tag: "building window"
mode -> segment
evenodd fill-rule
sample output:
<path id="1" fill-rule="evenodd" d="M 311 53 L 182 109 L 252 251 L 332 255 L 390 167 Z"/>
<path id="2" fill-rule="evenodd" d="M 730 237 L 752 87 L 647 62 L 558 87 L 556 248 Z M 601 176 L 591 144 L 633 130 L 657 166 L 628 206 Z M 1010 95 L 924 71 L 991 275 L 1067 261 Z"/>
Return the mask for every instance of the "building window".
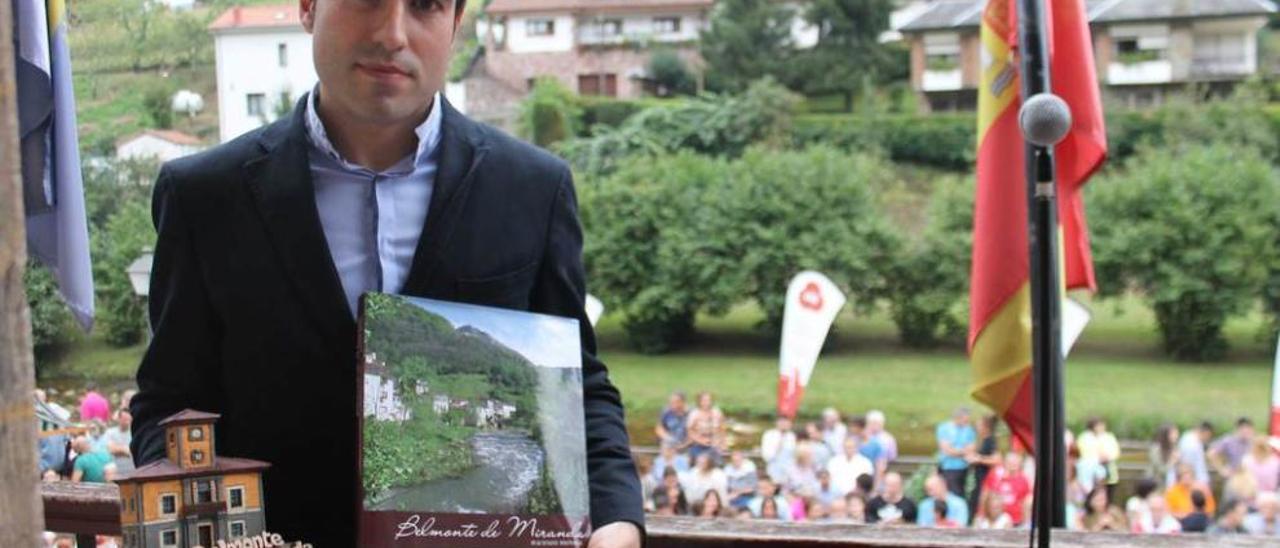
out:
<path id="1" fill-rule="evenodd" d="M 924 35 L 924 48 L 926 60 L 926 70 L 942 72 L 958 70 L 960 68 L 961 52 L 960 35 L 953 33 L 937 33 Z"/>
<path id="2" fill-rule="evenodd" d="M 244 537 L 246 528 L 245 521 L 234 521 L 229 523 L 229 538 L 234 539 Z"/>
<path id="3" fill-rule="evenodd" d="M 587 74 L 579 75 L 578 84 L 580 95 L 594 95 L 612 97 L 617 97 L 617 81 L 616 74 L 596 73 L 598 74 Z"/>
<path id="4" fill-rule="evenodd" d="M 277 49 L 278 59 L 278 63 L 279 67 L 287 67 L 288 63 L 288 52 L 286 43 L 279 43 Z"/>
<path id="5" fill-rule="evenodd" d="M 188 435 L 189 441 L 198 441 L 203 439 L 203 427 L 196 427 L 188 429 Z"/>
<path id="6" fill-rule="evenodd" d="M 1126 65 L 1162 60 L 1166 59 L 1167 52 L 1169 45 L 1169 31 L 1167 27 L 1158 25 L 1135 25 L 1131 26 L 1118 26 L 1111 29 L 1111 33 L 1114 46 L 1114 61 Z"/>
<path id="7" fill-rule="evenodd" d="M 551 36 L 555 34 L 555 21 L 552 19 L 530 19 L 526 21 L 526 34 L 529 36 Z"/>
<path id="8" fill-rule="evenodd" d="M 674 34 L 680 32 L 680 23 L 681 21 L 679 17 L 656 17 L 653 21 L 653 29 L 655 34 Z"/>
<path id="9" fill-rule="evenodd" d="M 169 529 L 161 532 L 160 538 L 161 546 L 166 548 L 178 546 L 178 534 L 176 529 Z"/>
<path id="10" fill-rule="evenodd" d="M 197 449 L 192 451 L 190 455 L 190 459 L 192 463 L 197 464 L 201 464 L 204 460 L 204 455 L 203 451 Z"/>
<path id="11" fill-rule="evenodd" d="M 229 507 L 233 509 L 244 508 L 244 487 L 232 487 L 228 489 L 228 497 Z"/>
<path id="12" fill-rule="evenodd" d="M 195 494 L 195 503 L 208 503 L 213 502 L 213 482 L 206 480 L 198 480 L 194 482 Z"/>
<path id="13" fill-rule="evenodd" d="M 176 496 L 172 494 L 163 494 L 160 498 L 161 515 L 171 515 L 176 513 Z"/>
<path id="14" fill-rule="evenodd" d="M 598 27 L 600 35 L 606 37 L 612 37 L 621 35 L 623 25 L 621 19 L 607 19 L 599 22 Z"/>
<path id="15" fill-rule="evenodd" d="M 264 94 L 258 93 L 251 93 L 246 95 L 248 116 L 261 116 L 265 115 L 265 111 L 264 106 L 265 98 Z"/>

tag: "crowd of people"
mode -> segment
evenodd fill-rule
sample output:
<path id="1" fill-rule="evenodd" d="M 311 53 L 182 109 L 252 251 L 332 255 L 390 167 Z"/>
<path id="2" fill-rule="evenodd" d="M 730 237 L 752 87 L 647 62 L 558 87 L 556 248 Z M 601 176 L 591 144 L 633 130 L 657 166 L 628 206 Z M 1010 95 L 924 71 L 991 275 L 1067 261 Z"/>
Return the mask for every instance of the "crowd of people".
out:
<path id="1" fill-rule="evenodd" d="M 648 511 L 657 515 L 691 515 L 700 517 L 904 525 L 945 528 L 1013 529 L 1031 526 L 1035 463 L 1012 437 L 1005 452 L 997 436 L 999 421 L 993 414 L 976 420 L 967 409 L 959 409 L 934 429 L 937 447 L 935 462 L 908 479 L 889 467 L 898 457 L 897 439 L 886 429 L 884 413 L 876 410 L 845 418 L 837 409 L 824 409 L 819 420 L 798 424 L 781 415 L 753 448 L 730 447 L 726 419 L 710 393 L 700 393 L 691 409 L 683 393 L 672 394 L 654 429 L 661 446 L 652 461 L 639 460 Z M 1150 533 L 1246 534 L 1280 536 L 1280 457 L 1264 436 L 1257 435 L 1248 419 L 1241 419 L 1234 431 L 1215 440 L 1207 422 L 1181 435 L 1175 426 L 1164 426 L 1150 452 L 1150 466 L 1123 505 L 1119 504 L 1121 445 L 1104 420 L 1094 419 L 1077 435 L 1067 432 L 1068 468 L 1067 526 L 1075 530 Z M 1221 504 L 1215 497 L 1210 473 L 1220 476 Z"/>

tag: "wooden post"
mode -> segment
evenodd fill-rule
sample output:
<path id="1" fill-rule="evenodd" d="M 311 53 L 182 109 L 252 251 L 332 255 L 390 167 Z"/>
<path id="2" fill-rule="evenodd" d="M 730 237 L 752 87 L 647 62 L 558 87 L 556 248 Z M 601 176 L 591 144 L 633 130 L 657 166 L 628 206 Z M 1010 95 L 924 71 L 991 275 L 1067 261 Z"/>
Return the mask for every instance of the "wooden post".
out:
<path id="1" fill-rule="evenodd" d="M 23 281 L 26 260 L 25 225 L 21 187 L 16 101 L 12 2 L 0 0 L 0 547 L 39 547 L 43 525 L 36 450 L 37 436 L 33 400 L 34 376 L 29 315 Z"/>

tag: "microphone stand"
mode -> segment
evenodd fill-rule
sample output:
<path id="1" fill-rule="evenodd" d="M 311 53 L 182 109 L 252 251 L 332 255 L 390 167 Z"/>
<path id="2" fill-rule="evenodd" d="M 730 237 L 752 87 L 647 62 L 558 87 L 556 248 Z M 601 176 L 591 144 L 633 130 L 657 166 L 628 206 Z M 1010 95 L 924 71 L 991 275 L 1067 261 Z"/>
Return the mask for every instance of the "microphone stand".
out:
<path id="1" fill-rule="evenodd" d="M 1040 147 L 1026 140 L 1025 150 L 1026 192 L 1031 233 L 1029 238 L 1030 286 L 1033 322 L 1033 383 L 1035 398 L 1035 441 L 1036 473 L 1034 493 L 1033 527 L 1037 546 L 1050 547 L 1052 528 L 1065 526 L 1065 452 L 1060 311 L 1061 302 L 1058 254 L 1058 218 L 1053 147 Z M 1052 92 L 1043 16 L 1044 0 L 1017 1 L 1023 102 L 1037 94 Z"/>

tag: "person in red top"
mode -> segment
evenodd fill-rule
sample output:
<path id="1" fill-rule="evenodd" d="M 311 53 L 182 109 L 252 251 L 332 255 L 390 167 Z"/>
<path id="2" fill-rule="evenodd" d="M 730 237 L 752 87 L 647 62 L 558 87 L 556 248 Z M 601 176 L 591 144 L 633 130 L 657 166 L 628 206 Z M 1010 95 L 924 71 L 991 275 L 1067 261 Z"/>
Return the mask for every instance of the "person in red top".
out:
<path id="1" fill-rule="evenodd" d="M 1031 492 L 1031 486 L 1022 470 L 1023 458 L 1021 454 L 1015 451 L 1011 451 L 1006 454 L 1003 467 L 991 471 L 983 485 L 984 492 L 989 492 L 1003 501 L 1004 510 L 1010 517 L 1015 525 L 1020 525 L 1024 523 L 1024 504 Z"/>

